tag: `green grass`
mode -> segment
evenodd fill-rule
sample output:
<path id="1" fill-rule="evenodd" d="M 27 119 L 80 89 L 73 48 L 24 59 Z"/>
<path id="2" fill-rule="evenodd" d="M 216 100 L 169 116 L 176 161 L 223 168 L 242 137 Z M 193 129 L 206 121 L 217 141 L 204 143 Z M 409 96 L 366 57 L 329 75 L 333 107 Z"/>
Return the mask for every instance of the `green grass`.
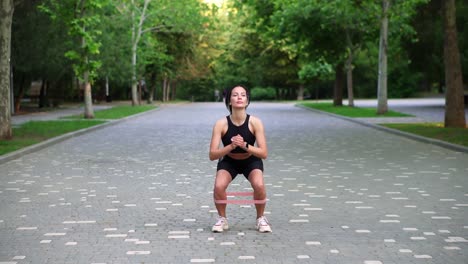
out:
<path id="1" fill-rule="evenodd" d="M 379 124 L 381 125 L 390 128 L 426 137 L 464 146 L 468 146 L 468 129 L 464 128 L 444 128 L 442 123 L 411 123 L 409 124 Z M 406 114 L 392 111 L 388 111 L 385 115 L 376 115 L 376 108 L 363 108 L 343 106 L 337 107 L 333 106 L 332 103 L 322 103 L 306 102 L 300 104 L 307 107 L 348 117 L 354 118 L 363 117 L 367 118 L 378 117 L 405 117 L 412 116 Z"/>
<path id="2" fill-rule="evenodd" d="M 146 111 L 155 109 L 155 106 L 147 105 L 142 106 L 118 106 L 108 109 L 97 111 L 95 113 L 95 120 L 91 119 L 84 119 L 83 115 L 70 116 L 65 118 L 73 120 L 41 121 L 32 121 L 25 123 L 18 127 L 13 129 L 13 138 L 10 140 L 4 140 L 0 141 L 0 155 L 15 151 L 20 149 L 40 142 L 58 136 L 71 132 L 100 124 L 105 123 L 107 119 L 119 119 Z"/>
<path id="3" fill-rule="evenodd" d="M 95 119 L 118 119 L 136 114 L 150 110 L 154 109 L 157 107 L 151 105 L 133 106 L 127 105 L 129 106 L 118 106 L 108 109 L 97 111 L 95 111 Z M 73 115 L 75 116 L 69 116 L 63 118 L 70 119 L 84 119 L 84 115 Z"/>
<path id="4" fill-rule="evenodd" d="M 320 103 L 306 102 L 301 104 L 303 106 L 323 111 L 331 113 L 348 117 L 357 118 L 362 118 L 385 117 L 408 117 L 412 115 L 410 115 L 393 111 L 389 111 L 382 115 L 377 115 L 377 111 L 376 108 L 362 108 L 358 107 L 340 106 L 335 106 L 331 103 Z"/>
<path id="5" fill-rule="evenodd" d="M 10 140 L 4 140 L 0 141 L 0 155 L 1 155 L 26 147 L 40 142 L 63 134 L 104 123 L 106 121 L 90 120 L 76 121 L 31 121 L 23 124 L 19 127 L 13 129 L 13 138 Z"/>
<path id="6" fill-rule="evenodd" d="M 468 128 L 444 128 L 442 123 L 418 123 L 416 124 L 380 124 L 383 126 L 422 136 L 439 140 L 468 147 Z"/>

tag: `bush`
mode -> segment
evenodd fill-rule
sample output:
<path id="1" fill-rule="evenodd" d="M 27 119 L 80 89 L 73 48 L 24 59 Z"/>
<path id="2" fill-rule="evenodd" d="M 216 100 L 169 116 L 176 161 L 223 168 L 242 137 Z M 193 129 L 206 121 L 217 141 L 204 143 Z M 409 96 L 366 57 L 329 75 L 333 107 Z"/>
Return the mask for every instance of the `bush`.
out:
<path id="1" fill-rule="evenodd" d="M 261 101 L 264 100 L 274 100 L 276 97 L 276 92 L 274 88 L 269 87 L 265 88 L 260 87 L 256 87 L 252 89 L 250 93 L 251 100 Z"/>
<path id="2" fill-rule="evenodd" d="M 194 79 L 196 80 L 184 81 L 179 83 L 177 89 L 177 99 L 193 101 L 198 102 L 207 102 L 214 101 L 214 92 L 215 86 L 213 80 L 208 78 Z M 222 91 L 220 91 L 220 92 L 222 96 Z"/>

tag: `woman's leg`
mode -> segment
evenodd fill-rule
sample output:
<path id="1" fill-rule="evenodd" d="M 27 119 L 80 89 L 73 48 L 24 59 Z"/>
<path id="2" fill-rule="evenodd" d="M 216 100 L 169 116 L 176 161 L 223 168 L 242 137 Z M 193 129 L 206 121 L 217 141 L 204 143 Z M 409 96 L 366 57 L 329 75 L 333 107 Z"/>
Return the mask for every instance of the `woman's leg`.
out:
<path id="1" fill-rule="evenodd" d="M 259 169 L 255 169 L 250 172 L 250 173 L 248 178 L 254 191 L 254 200 L 265 200 L 266 198 L 266 192 L 264 182 L 263 172 Z M 257 213 L 257 218 L 258 218 L 264 215 L 264 214 L 266 203 L 262 203 L 264 204 L 255 204 Z"/>
<path id="2" fill-rule="evenodd" d="M 229 184 L 232 180 L 230 173 L 227 171 L 222 169 L 217 171 L 214 187 L 214 200 L 227 200 L 226 190 Z M 216 208 L 219 216 L 226 217 L 226 204 L 219 204 L 215 203 Z"/>
<path id="3" fill-rule="evenodd" d="M 254 200 L 266 200 L 266 193 L 263 176 L 263 172 L 259 169 L 254 169 L 249 175 L 249 180 L 254 190 Z M 263 233 L 268 232 L 273 232 L 270 225 L 264 214 L 266 203 L 262 203 L 260 204 L 256 204 L 257 216 L 256 227 L 259 232 Z"/>

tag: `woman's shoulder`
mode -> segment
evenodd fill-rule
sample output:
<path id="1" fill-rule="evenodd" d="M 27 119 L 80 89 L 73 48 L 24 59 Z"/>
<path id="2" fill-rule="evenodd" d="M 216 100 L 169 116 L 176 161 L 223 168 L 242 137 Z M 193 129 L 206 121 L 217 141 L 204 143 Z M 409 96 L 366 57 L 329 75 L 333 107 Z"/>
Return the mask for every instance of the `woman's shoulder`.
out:
<path id="1" fill-rule="evenodd" d="M 255 116 L 250 115 L 249 122 L 249 124 L 253 126 L 254 129 L 258 128 L 262 128 L 263 127 L 263 123 L 262 123 L 261 119 Z"/>
<path id="2" fill-rule="evenodd" d="M 258 117 L 252 115 L 248 115 L 250 116 L 249 121 L 253 123 L 262 123 L 261 119 Z"/>
<path id="3" fill-rule="evenodd" d="M 227 119 L 228 118 L 224 117 L 222 118 L 221 118 L 216 121 L 215 126 L 222 126 L 220 127 L 227 125 Z"/>

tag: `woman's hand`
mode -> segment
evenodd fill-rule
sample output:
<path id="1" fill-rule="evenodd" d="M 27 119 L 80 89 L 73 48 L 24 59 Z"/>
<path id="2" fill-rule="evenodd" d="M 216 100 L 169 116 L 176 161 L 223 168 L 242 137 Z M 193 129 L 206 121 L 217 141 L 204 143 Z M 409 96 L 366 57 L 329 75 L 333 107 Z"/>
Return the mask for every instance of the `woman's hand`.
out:
<path id="1" fill-rule="evenodd" d="M 245 149 L 245 144 L 246 144 L 242 136 L 238 134 L 238 135 L 235 136 L 231 138 L 232 143 L 233 147 L 233 148 L 240 147 L 240 148 Z"/>

